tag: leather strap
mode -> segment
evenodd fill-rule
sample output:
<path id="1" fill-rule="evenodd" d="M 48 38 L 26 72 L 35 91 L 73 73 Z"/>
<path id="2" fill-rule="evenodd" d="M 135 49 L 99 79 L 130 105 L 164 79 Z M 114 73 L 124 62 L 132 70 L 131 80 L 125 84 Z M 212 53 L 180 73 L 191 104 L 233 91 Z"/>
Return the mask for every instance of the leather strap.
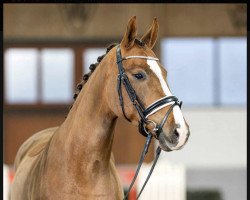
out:
<path id="1" fill-rule="evenodd" d="M 152 137 L 152 134 L 148 134 L 144 147 L 143 151 L 142 151 L 140 159 L 137 167 L 136 172 L 134 176 L 132 181 L 131 181 L 128 191 L 125 196 L 124 199 L 125 200 L 126 200 L 132 188 L 139 173 L 140 169 L 142 165 L 149 148 Z"/>
<path id="2" fill-rule="evenodd" d="M 136 199 L 140 199 L 139 198 L 145 187 L 152 174 L 154 169 L 159 157 L 161 152 L 161 149 L 158 145 L 156 152 L 156 156 L 153 163 L 151 168 L 145 181 L 142 188 L 141 189 Z"/>
<path id="3" fill-rule="evenodd" d="M 127 76 L 123 67 L 122 62 L 123 61 L 129 58 L 153 59 L 158 60 L 158 58 L 149 57 L 141 56 L 129 56 L 124 58 L 122 57 L 120 45 L 118 45 L 116 50 L 117 62 L 119 73 L 117 79 L 118 80 L 117 87 L 120 103 L 124 117 L 130 122 L 132 121 L 127 117 L 127 116 L 125 112 L 122 91 L 122 84 L 123 84 L 131 101 L 135 107 L 141 119 L 139 126 L 139 131 L 143 136 L 147 137 L 148 133 L 145 131 L 144 124 L 147 123 L 147 116 L 155 110 L 160 107 L 172 102 L 176 102 L 178 101 L 177 97 L 173 96 L 164 97 L 164 98 L 158 100 L 152 104 L 146 109 L 140 100 L 132 86 Z"/>
<path id="4" fill-rule="evenodd" d="M 130 122 L 132 121 L 126 116 L 124 108 L 124 104 L 123 100 L 121 83 L 123 83 L 124 86 L 128 94 L 131 101 L 137 110 L 140 116 L 143 120 L 145 123 L 146 119 L 143 113 L 143 112 L 145 109 L 143 105 L 137 95 L 130 82 L 127 76 L 123 67 L 122 62 L 124 59 L 122 58 L 120 46 L 118 45 L 116 52 L 117 56 L 117 63 L 119 72 L 118 77 L 117 91 L 118 91 L 120 102 L 120 104 L 122 108 L 123 113 L 126 119 Z"/>
<path id="5" fill-rule="evenodd" d="M 169 103 L 178 101 L 178 98 L 174 96 L 167 96 L 155 102 L 150 106 L 144 110 L 144 115 L 146 116 L 148 115 L 153 111 L 159 107 L 165 104 L 168 104 Z"/>

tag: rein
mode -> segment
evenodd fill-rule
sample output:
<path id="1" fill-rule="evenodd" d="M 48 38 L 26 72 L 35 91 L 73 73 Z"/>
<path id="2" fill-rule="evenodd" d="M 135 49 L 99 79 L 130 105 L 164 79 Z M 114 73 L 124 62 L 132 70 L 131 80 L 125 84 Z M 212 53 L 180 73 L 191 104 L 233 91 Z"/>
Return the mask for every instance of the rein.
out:
<path id="1" fill-rule="evenodd" d="M 162 129 L 165 123 L 173 109 L 177 104 L 181 109 L 182 102 L 179 101 L 177 97 L 173 96 L 166 96 L 153 102 L 151 105 L 145 108 L 129 81 L 128 77 L 125 72 L 122 62 L 128 59 L 140 59 L 153 60 L 158 61 L 159 59 L 154 57 L 142 56 L 132 56 L 122 57 L 120 46 L 119 44 L 116 49 L 117 65 L 119 70 L 117 80 L 117 90 L 119 97 L 120 104 L 124 117 L 130 122 L 132 121 L 127 117 L 125 112 L 122 91 L 122 84 L 123 84 L 131 101 L 136 109 L 141 119 L 139 125 L 139 131 L 142 135 L 146 137 L 146 141 L 137 167 L 135 175 L 132 180 L 127 193 L 123 199 L 126 200 L 128 195 L 131 190 L 138 175 L 146 155 L 151 142 L 153 136 L 158 140 L 159 135 L 162 131 Z M 168 105 L 172 104 L 165 115 L 160 124 L 148 119 L 148 117 L 158 111 L 164 107 L 168 106 Z M 160 155 L 161 151 L 160 145 L 158 146 L 156 152 L 156 156 L 153 163 L 149 173 L 136 199 L 138 199 L 143 191 L 152 173 Z M 146 125 L 151 123 L 155 126 L 152 132 L 147 130 Z"/>

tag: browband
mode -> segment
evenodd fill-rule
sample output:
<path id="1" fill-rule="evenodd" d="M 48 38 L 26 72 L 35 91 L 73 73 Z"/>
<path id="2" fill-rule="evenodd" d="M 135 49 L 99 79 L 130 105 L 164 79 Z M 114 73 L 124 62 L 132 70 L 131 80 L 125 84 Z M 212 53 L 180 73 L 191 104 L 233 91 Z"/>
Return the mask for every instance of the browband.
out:
<path id="1" fill-rule="evenodd" d="M 152 60 L 159 61 L 159 59 L 154 57 L 148 56 L 126 56 L 128 57 L 124 57 L 123 60 L 131 59 L 136 58 L 143 59 Z"/>

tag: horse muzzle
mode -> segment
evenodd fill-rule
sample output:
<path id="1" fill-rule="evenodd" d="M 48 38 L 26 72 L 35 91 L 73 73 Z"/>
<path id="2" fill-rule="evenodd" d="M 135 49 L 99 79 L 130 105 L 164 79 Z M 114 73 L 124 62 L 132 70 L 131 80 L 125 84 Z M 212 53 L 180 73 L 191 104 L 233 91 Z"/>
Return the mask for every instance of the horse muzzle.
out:
<path id="1" fill-rule="evenodd" d="M 188 129 L 188 132 L 184 134 L 185 133 L 179 134 L 177 130 L 174 130 L 172 134 L 169 136 L 168 136 L 162 131 L 158 134 L 158 138 L 160 146 L 163 151 L 167 151 L 167 152 L 175 150 L 178 150 L 183 148 L 187 142 L 190 135 L 190 131 Z"/>

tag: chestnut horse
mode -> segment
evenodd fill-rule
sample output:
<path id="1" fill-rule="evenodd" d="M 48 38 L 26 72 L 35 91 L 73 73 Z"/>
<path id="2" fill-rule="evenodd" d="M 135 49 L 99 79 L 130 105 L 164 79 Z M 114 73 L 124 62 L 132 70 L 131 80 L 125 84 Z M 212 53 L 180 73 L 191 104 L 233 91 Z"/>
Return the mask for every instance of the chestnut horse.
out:
<path id="1" fill-rule="evenodd" d="M 134 90 L 144 106 L 148 107 L 156 102 L 158 103 L 167 96 L 173 96 L 166 81 L 167 72 L 161 65 L 152 50 L 157 38 L 158 28 L 158 23 L 155 17 L 149 30 L 138 40 L 137 35 L 136 17 L 134 16 L 129 20 L 126 31 L 120 44 L 111 46 L 103 57 L 96 68 L 92 66 L 92 75 L 84 75 L 84 83 L 78 85 L 79 92 L 75 101 L 65 121 L 58 127 L 50 128 L 39 132 L 35 134 L 23 143 L 16 156 L 15 163 L 15 167 L 16 171 L 11 192 L 11 200 L 35 200 L 39 199 L 44 200 L 62 200 L 91 199 L 120 200 L 124 198 L 123 189 L 116 170 L 111 150 L 114 136 L 113 131 L 118 117 L 126 117 L 134 126 L 139 126 L 141 117 L 131 101 L 131 98 L 127 92 L 125 86 L 121 84 L 122 96 L 117 95 L 117 76 L 119 72 L 117 65 L 117 53 L 119 48 L 122 55 L 127 58 L 123 60 L 123 67 Z M 159 133 L 158 138 L 161 149 L 165 151 L 177 150 L 183 147 L 186 142 L 189 135 L 189 128 L 184 118 L 178 105 L 174 105 Z M 147 120 L 160 123 L 174 102 L 170 102 L 158 107 L 147 115 Z M 155 131 L 150 123 L 143 127 L 150 131 Z"/>

